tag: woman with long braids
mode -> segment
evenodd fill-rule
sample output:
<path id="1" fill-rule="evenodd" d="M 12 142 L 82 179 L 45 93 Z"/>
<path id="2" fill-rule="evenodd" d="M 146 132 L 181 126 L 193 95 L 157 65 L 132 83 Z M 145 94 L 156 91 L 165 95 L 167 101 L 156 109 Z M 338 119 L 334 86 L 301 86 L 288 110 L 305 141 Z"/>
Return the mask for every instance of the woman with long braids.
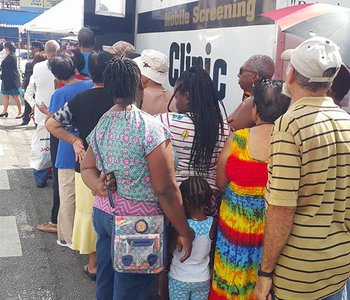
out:
<path id="1" fill-rule="evenodd" d="M 176 178 L 178 185 L 191 176 L 200 176 L 208 182 L 213 191 L 213 196 L 209 206 L 206 210 L 207 215 L 217 217 L 221 194 L 215 183 L 216 173 L 216 166 L 218 158 L 229 132 L 227 123 L 224 119 L 222 115 L 216 90 L 212 80 L 205 70 L 199 67 L 192 67 L 184 71 L 176 82 L 173 95 L 171 100 L 175 99 L 175 103 L 178 113 L 167 113 L 160 115 L 161 121 L 170 129 L 176 164 Z"/>
<path id="2" fill-rule="evenodd" d="M 175 173 L 169 132 L 158 120 L 137 108 L 134 103 L 140 88 L 141 73 L 136 64 L 133 60 L 116 58 L 107 64 L 104 74 L 104 85 L 114 100 L 115 105 L 101 117 L 97 125 L 88 138 L 89 147 L 81 165 L 81 174 L 85 183 L 96 195 L 93 212 L 93 222 L 97 235 L 96 253 L 98 265 L 97 269 L 96 292 L 98 300 L 113 299 L 148 299 L 155 287 L 157 276 L 153 274 L 143 274 L 121 273 L 115 271 L 112 265 L 111 254 L 112 220 L 112 209 L 109 203 L 108 194 L 100 178 L 106 176 L 102 171 L 102 161 L 107 174 L 113 173 L 117 183 L 117 191 L 112 195 L 115 214 L 121 216 L 147 216 L 158 215 L 164 212 L 178 233 L 178 244 L 184 251 L 183 261 L 189 257 L 191 252 L 193 234 L 188 225 L 182 204 L 180 192 L 175 179 Z"/>

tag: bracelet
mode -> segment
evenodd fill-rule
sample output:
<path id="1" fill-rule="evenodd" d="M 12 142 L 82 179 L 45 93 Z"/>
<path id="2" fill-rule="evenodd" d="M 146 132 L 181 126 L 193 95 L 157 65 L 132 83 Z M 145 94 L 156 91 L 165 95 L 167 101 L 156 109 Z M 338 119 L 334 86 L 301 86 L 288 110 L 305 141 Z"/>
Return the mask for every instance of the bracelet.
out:
<path id="1" fill-rule="evenodd" d="M 265 272 L 261 270 L 261 265 L 259 265 L 258 272 L 258 276 L 261 277 L 265 277 L 272 278 L 274 273 L 273 271 L 271 272 Z"/>

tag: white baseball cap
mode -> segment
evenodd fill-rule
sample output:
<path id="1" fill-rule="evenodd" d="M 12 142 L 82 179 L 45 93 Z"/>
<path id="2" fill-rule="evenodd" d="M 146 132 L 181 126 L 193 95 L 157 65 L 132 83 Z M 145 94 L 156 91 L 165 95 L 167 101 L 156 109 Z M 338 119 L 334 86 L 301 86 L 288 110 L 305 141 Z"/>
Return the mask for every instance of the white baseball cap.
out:
<path id="1" fill-rule="evenodd" d="M 342 64 L 342 59 L 339 51 L 339 47 L 332 41 L 326 38 L 316 36 L 306 40 L 300 44 L 297 48 L 285 50 L 281 55 L 281 60 L 290 60 L 292 65 L 300 74 L 309 79 L 309 82 L 332 82 L 336 76 Z"/>
<path id="2" fill-rule="evenodd" d="M 140 69 L 143 76 L 147 77 L 157 83 L 162 84 L 166 82 L 167 78 L 169 65 L 168 64 L 168 57 L 163 53 L 153 49 L 147 49 L 141 52 L 141 56 L 134 59 Z"/>

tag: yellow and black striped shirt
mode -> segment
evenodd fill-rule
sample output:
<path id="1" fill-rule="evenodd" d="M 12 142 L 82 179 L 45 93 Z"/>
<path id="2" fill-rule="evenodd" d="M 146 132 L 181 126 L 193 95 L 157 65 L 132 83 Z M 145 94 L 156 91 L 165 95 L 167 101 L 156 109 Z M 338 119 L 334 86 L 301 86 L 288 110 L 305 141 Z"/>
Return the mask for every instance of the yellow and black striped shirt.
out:
<path id="1" fill-rule="evenodd" d="M 293 300 L 322 299 L 340 290 L 350 275 L 350 116 L 336 105 L 331 98 L 311 97 L 313 98 L 303 98 L 293 103 L 286 113 L 275 122 L 270 152 L 268 184 L 266 190 L 266 200 L 268 204 L 280 206 L 296 206 L 296 211 L 292 231 L 286 245 L 279 258 L 275 269 L 274 282 L 274 288 L 276 299 Z"/>

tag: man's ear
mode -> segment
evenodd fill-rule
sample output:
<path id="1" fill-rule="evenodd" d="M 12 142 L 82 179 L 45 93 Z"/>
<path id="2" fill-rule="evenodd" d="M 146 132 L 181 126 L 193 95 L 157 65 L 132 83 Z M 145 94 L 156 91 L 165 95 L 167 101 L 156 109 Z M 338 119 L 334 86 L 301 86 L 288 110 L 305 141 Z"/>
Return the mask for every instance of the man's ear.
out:
<path id="1" fill-rule="evenodd" d="M 293 66 L 291 65 L 289 65 L 286 72 L 286 82 L 289 84 L 293 82 L 294 82 L 295 78 L 295 70 Z"/>

